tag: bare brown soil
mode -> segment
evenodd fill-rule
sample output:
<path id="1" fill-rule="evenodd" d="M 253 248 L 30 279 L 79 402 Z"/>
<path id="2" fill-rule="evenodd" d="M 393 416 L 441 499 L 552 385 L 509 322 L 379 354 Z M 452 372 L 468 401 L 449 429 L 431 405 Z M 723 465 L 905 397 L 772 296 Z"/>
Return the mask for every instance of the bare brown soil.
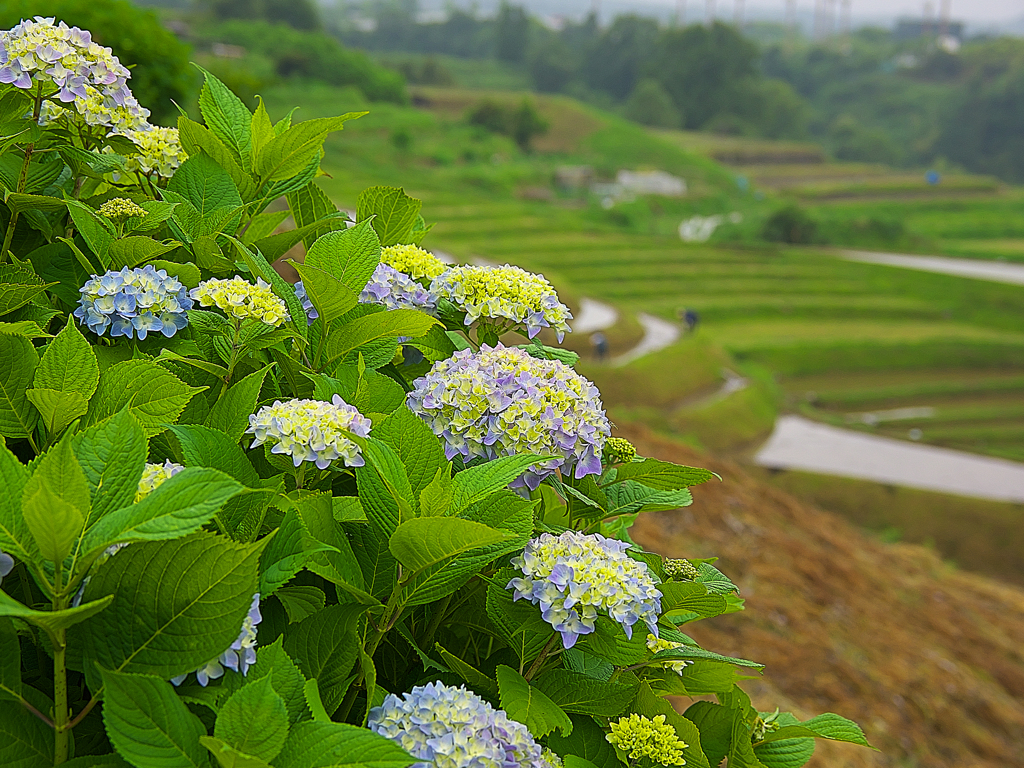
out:
<path id="1" fill-rule="evenodd" d="M 740 586 L 748 611 L 694 624 L 691 633 L 704 646 L 719 652 L 753 658 L 768 665 L 762 679 L 743 684 L 759 709 L 790 708 L 803 717 L 830 710 L 858 721 L 880 753 L 846 745 L 820 743 L 811 767 L 913 766 L 917 768 L 1005 768 L 1024 764 L 1024 589 L 950 568 L 928 549 L 913 545 L 883 543 L 866 535 L 841 518 L 808 505 L 751 477 L 736 463 L 712 459 L 636 426 L 619 429 L 642 454 L 713 469 L 724 478 L 694 489 L 695 503 L 687 509 L 641 516 L 633 530 L 635 540 L 652 550 L 672 557 L 720 557 L 719 567 Z"/>

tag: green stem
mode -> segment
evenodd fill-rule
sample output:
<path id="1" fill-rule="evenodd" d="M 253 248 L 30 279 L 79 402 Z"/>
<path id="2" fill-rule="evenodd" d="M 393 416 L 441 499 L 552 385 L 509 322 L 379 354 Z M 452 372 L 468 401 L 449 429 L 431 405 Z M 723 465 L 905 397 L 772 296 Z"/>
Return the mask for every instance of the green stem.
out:
<path id="1" fill-rule="evenodd" d="M 295 473 L 296 489 L 302 489 L 303 487 L 305 476 L 306 463 L 302 462 L 299 467 L 295 469 Z"/>
<path id="2" fill-rule="evenodd" d="M 222 388 L 218 396 L 218 402 L 223 396 L 229 387 L 234 368 L 238 361 L 239 342 L 241 329 L 241 320 L 236 319 L 234 322 L 234 335 L 232 340 L 231 353 L 231 358 L 227 368 L 227 373 L 223 380 Z"/>
<path id="3" fill-rule="evenodd" d="M 0 262 L 5 264 L 19 216 L 18 210 L 12 209 L 2 248 L 0 248 Z M 25 147 L 25 156 L 16 187 L 17 193 L 23 193 L 26 185 L 29 167 L 35 144 L 31 142 Z M 42 83 L 37 86 L 37 93 L 33 110 L 33 121 L 38 122 L 43 100 L 41 93 Z"/>
<path id="4" fill-rule="evenodd" d="M 60 627 L 52 631 L 54 659 L 54 716 L 55 740 L 54 765 L 60 765 L 67 761 L 69 756 L 70 734 L 68 726 L 69 718 L 66 655 L 67 648 L 66 637 L 66 628 Z M 54 612 L 67 608 L 67 598 L 62 595 L 62 563 L 56 562 L 54 598 L 52 602 Z"/>
<path id="5" fill-rule="evenodd" d="M 553 644 L 558 637 L 558 634 L 553 634 L 531 666 L 524 676 L 527 681 L 531 680 L 539 670 L 544 661 L 548 655 Z"/>

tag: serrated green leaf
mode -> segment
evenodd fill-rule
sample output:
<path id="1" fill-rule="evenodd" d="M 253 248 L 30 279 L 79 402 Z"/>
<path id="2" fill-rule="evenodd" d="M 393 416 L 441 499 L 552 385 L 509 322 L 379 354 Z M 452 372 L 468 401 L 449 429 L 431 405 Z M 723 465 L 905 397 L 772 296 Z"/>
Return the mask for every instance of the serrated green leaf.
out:
<path id="1" fill-rule="evenodd" d="M 110 224 L 94 210 L 88 206 L 76 200 L 65 200 L 67 207 L 76 228 L 104 268 L 109 268 L 110 264 L 108 253 L 110 245 L 113 241 L 113 234 Z"/>
<path id="2" fill-rule="evenodd" d="M 357 223 L 372 218 L 372 223 L 383 247 L 408 242 L 412 230 L 416 224 L 422 203 L 418 200 L 407 196 L 402 188 L 381 186 L 365 189 L 359 196 L 357 202 Z"/>
<path id="3" fill-rule="evenodd" d="M 369 222 L 362 222 L 350 228 L 327 233 L 318 238 L 309 249 L 306 255 L 305 264 L 328 273 L 346 285 L 356 294 L 362 291 L 380 262 L 381 246 L 378 236 Z"/>
<path id="4" fill-rule="evenodd" d="M 862 730 L 857 724 L 848 719 L 832 713 L 825 713 L 797 725 L 789 725 L 768 733 L 761 743 L 768 743 L 796 737 L 813 737 L 847 742 L 870 747 Z"/>
<path id="5" fill-rule="evenodd" d="M 314 547 L 307 543 L 308 534 L 296 510 L 289 510 L 285 515 L 278 529 L 266 549 L 261 559 L 260 594 L 265 597 L 272 595 L 298 573 L 315 553 L 327 547 Z"/>
<path id="6" fill-rule="evenodd" d="M 265 212 L 256 216 L 249 222 L 240 238 L 247 245 L 251 245 L 273 234 L 276 230 L 290 215 L 290 211 L 286 210 Z"/>
<path id="7" fill-rule="evenodd" d="M 637 693 L 636 685 L 613 682 L 604 682 L 568 669 L 553 669 L 536 680 L 536 687 L 565 712 L 612 717 L 618 716 L 627 710 Z"/>
<path id="8" fill-rule="evenodd" d="M 268 261 L 276 260 L 305 238 L 313 237 L 338 230 L 344 230 L 348 220 L 343 213 L 331 214 L 316 222 L 293 230 L 289 230 L 275 234 L 269 234 L 261 238 L 245 239 L 246 244 L 258 249 Z"/>
<path id="9" fill-rule="evenodd" d="M 391 553 L 411 572 L 418 572 L 470 550 L 498 543 L 512 538 L 510 534 L 473 521 L 450 517 L 424 517 L 405 521 L 398 525 L 388 542 Z"/>
<path id="10" fill-rule="evenodd" d="M 271 285 L 275 294 L 285 302 L 291 319 L 288 327 L 294 329 L 304 340 L 307 336 L 307 324 L 305 320 L 305 311 L 295 293 L 293 286 L 285 281 L 270 264 L 258 249 L 251 249 L 232 236 L 226 238 L 234 245 L 239 255 L 254 275 L 260 277 Z"/>
<path id="11" fill-rule="evenodd" d="M 364 315 L 332 330 L 328 340 L 329 364 L 341 360 L 358 348 L 379 340 L 401 337 L 417 338 L 426 334 L 431 327 L 439 323 L 437 319 L 416 309 L 398 309 Z"/>
<path id="12" fill-rule="evenodd" d="M 621 626 L 605 616 L 599 616 L 595 623 L 595 632 L 582 636 L 577 642 L 577 646 L 584 651 L 605 659 L 617 666 L 625 666 L 637 663 L 649 655 L 646 645 L 646 632 L 634 630 L 632 638 L 627 638 Z"/>
<path id="13" fill-rule="evenodd" d="M 0 699 L 0 764 L 8 768 L 40 768 L 53 765 L 54 753 L 54 739 L 52 729 L 17 702 Z"/>
<path id="14" fill-rule="evenodd" d="M 717 476 L 709 470 L 678 465 L 668 462 L 648 458 L 641 461 L 626 464 L 617 468 L 615 483 L 631 480 L 637 481 L 649 487 L 659 490 L 676 490 L 702 484 Z"/>
<path id="15" fill-rule="evenodd" d="M 213 75 L 200 67 L 205 79 L 200 95 L 199 104 L 203 118 L 210 130 L 234 152 L 238 158 L 243 159 L 250 155 L 252 145 L 251 134 L 251 115 L 240 99 L 236 96 L 219 80 Z"/>
<path id="16" fill-rule="evenodd" d="M 356 305 L 359 297 L 345 284 L 325 271 L 294 261 L 289 262 L 298 273 L 308 296 L 322 321 L 328 323 L 342 316 Z"/>
<path id="17" fill-rule="evenodd" d="M 498 687 L 494 680 L 457 656 L 448 651 L 439 643 L 435 643 L 435 650 L 450 670 L 467 682 L 472 690 L 495 696 L 498 692 Z"/>
<path id="18" fill-rule="evenodd" d="M 545 455 L 531 454 L 519 454 L 514 456 L 502 457 L 458 473 L 453 477 L 453 494 L 451 514 L 458 514 L 472 504 L 505 487 L 535 464 L 550 457 Z"/>
<path id="19" fill-rule="evenodd" d="M 324 141 L 329 133 L 341 130 L 345 122 L 366 114 L 353 112 L 336 117 L 311 119 L 292 126 L 282 133 L 269 140 L 253 163 L 257 175 L 265 181 L 279 181 L 289 179 L 302 171 L 320 152 Z"/>
<path id="20" fill-rule="evenodd" d="M 568 737 L 553 732 L 546 739 L 547 745 L 558 754 L 563 756 L 566 768 L 587 768 L 591 765 L 601 768 L 622 768 L 622 764 L 618 759 L 614 749 L 605 737 L 605 731 L 595 723 L 594 719 L 588 716 L 570 715 L 574 728 Z M 582 763 L 577 762 L 572 758 L 578 758 Z"/>
<path id="21" fill-rule="evenodd" d="M 284 748 L 275 763 L 275 768 L 406 768 L 416 760 L 393 742 L 366 729 L 340 723 L 305 722 L 294 727 Z"/>
<path id="22" fill-rule="evenodd" d="M 181 115 L 178 119 L 179 138 L 183 149 L 191 156 L 205 152 L 222 168 L 229 174 L 243 200 L 247 202 L 252 200 L 256 194 L 255 182 L 242 168 L 237 149 L 233 150 L 206 127 Z"/>
<path id="23" fill-rule="evenodd" d="M 0 436 L 11 438 L 23 438 L 31 434 L 37 420 L 37 414 L 27 397 L 26 392 L 32 385 L 35 370 L 39 362 L 39 355 L 29 340 L 16 336 L 0 335 Z"/>
<path id="24" fill-rule="evenodd" d="M 147 454 L 147 441 L 141 426 L 129 411 L 125 410 L 107 420 L 72 437 L 73 449 L 90 487 L 91 511 L 85 526 L 86 533 L 104 515 L 127 506 L 133 502 L 145 466 Z"/>
<path id="25" fill-rule="evenodd" d="M 99 520 L 86 535 L 84 550 L 88 552 L 117 543 L 133 541 L 156 541 L 179 538 L 193 533 L 212 519 L 228 500 L 243 490 L 243 486 L 222 472 L 212 469 L 188 467 L 167 480 L 139 502 L 107 514 Z"/>
<path id="26" fill-rule="evenodd" d="M 110 741 L 124 758 L 137 767 L 159 765 L 169 768 L 201 768 L 209 765 L 209 756 L 198 740 L 207 733 L 200 721 L 186 706 L 176 694 L 171 684 L 152 675 L 124 674 L 103 669 L 104 699 L 103 718 Z"/>
<path id="27" fill-rule="evenodd" d="M 710 593 L 722 595 L 726 595 L 739 592 L 738 587 L 726 576 L 719 570 L 709 563 L 700 563 L 697 567 L 698 575 L 696 580 L 704 586 Z"/>
<path id="28" fill-rule="evenodd" d="M 99 379 L 98 362 L 91 346 L 78 329 L 74 322 L 69 321 L 47 346 L 35 371 L 33 382 L 35 387 L 60 391 L 78 393 L 88 400 L 96 390 Z"/>
<path id="29" fill-rule="evenodd" d="M 709 594 L 708 589 L 701 583 L 687 583 L 670 581 L 662 584 L 658 587 L 662 593 L 662 613 L 676 623 L 680 623 L 679 617 L 674 618 L 670 616 L 681 613 L 693 615 L 682 617 L 686 620 L 693 618 L 707 618 L 720 615 L 726 611 L 726 599 L 719 594 Z"/>
<path id="30" fill-rule="evenodd" d="M 502 568 L 493 578 L 487 589 L 486 606 L 487 616 L 503 640 L 510 646 L 517 656 L 524 664 L 532 662 L 544 647 L 552 638 L 554 631 L 549 623 L 544 621 L 538 608 L 524 601 L 514 602 L 512 592 L 505 589 L 505 585 L 519 573 L 510 568 Z"/>
<path id="31" fill-rule="evenodd" d="M 642 511 L 656 511 L 674 509 L 692 504 L 692 496 L 688 489 L 660 491 L 635 481 L 629 480 L 602 488 L 608 500 L 606 516 L 626 515 Z"/>
<path id="32" fill-rule="evenodd" d="M 206 421 L 207 426 L 220 431 L 227 435 L 236 444 L 242 437 L 249 424 L 249 416 L 255 412 L 261 389 L 266 376 L 274 364 L 271 364 L 249 375 L 232 385 L 214 405 Z"/>
<path id="33" fill-rule="evenodd" d="M 0 618 L 0 699 L 9 698 L 20 700 L 22 687 L 20 642 L 12 621 L 8 618 Z"/>
<path id="34" fill-rule="evenodd" d="M 324 608 L 326 604 L 326 594 L 316 586 L 297 585 L 282 587 L 275 593 L 284 607 L 290 623 L 297 623 L 313 615 Z"/>
<path id="35" fill-rule="evenodd" d="M 356 630 L 359 618 L 365 610 L 364 606 L 344 605 L 333 605 L 297 624 L 289 626 L 285 633 L 284 648 L 295 661 L 307 679 L 317 678 L 320 693 L 326 710 L 331 714 L 339 707 L 351 682 L 350 673 L 357 659 L 359 642 Z"/>
<path id="36" fill-rule="evenodd" d="M 64 609 L 59 611 L 37 611 L 29 608 L 16 601 L 4 592 L 0 591 L 0 616 L 25 620 L 51 633 L 61 629 L 67 629 L 88 619 L 106 608 L 113 599 L 109 596 L 71 608 Z"/>
<path id="37" fill-rule="evenodd" d="M 711 766 L 717 766 L 724 760 L 730 749 L 734 724 L 742 718 L 739 712 L 708 701 L 697 701 L 685 711 L 684 716 L 696 726 L 700 735 L 700 746 Z"/>
<path id="38" fill-rule="evenodd" d="M 86 586 L 84 601 L 94 601 L 113 595 L 110 606 L 81 625 L 68 637 L 75 654 L 82 657 L 81 667 L 89 678 L 96 662 L 106 669 L 155 675 L 163 679 L 191 672 L 219 655 L 234 642 L 257 589 L 258 559 L 264 544 L 241 545 L 224 538 L 201 532 L 185 539 L 135 543 L 117 553 L 101 566 Z"/>
<path id="39" fill-rule="evenodd" d="M 229 697 L 218 714 L 213 735 L 240 752 L 270 762 L 278 755 L 287 738 L 289 730 L 288 712 L 284 700 L 275 692 L 269 676 L 248 683 Z"/>
<path id="40" fill-rule="evenodd" d="M 5 492 L 0 495 L 0 550 L 29 563 L 35 562 L 39 553 L 34 540 L 22 514 L 21 507 L 22 493 L 29 476 L 28 470 L 0 440 L 0 481 Z"/>
<path id="41" fill-rule="evenodd" d="M 366 465 L 356 469 L 357 485 L 361 502 L 369 520 L 373 523 L 389 538 L 400 523 L 414 518 L 416 501 L 406 470 L 396 453 L 387 445 L 371 436 L 361 443 Z"/>
<path id="42" fill-rule="evenodd" d="M 678 713 L 668 701 L 655 695 L 647 683 L 641 683 L 636 699 L 631 710 L 652 719 L 659 715 L 665 715 L 666 723 L 673 726 L 679 739 L 687 745 L 682 752 L 687 766 L 702 768 L 711 768 L 709 761 L 701 746 L 701 735 L 694 723 Z M 746 741 L 748 749 L 750 744 L 749 737 Z"/>
<path id="43" fill-rule="evenodd" d="M 58 435 L 77 419 L 85 415 L 88 410 L 88 401 L 80 392 L 62 392 L 57 390 L 41 388 L 26 389 L 26 397 L 35 406 L 49 435 Z"/>
<path id="44" fill-rule="evenodd" d="M 572 731 L 572 722 L 561 708 L 538 688 L 533 686 L 517 671 L 505 665 L 499 665 L 496 670 L 501 706 L 512 719 L 525 724 L 535 738 L 543 738 L 556 729 L 564 736 L 569 736 Z"/>
<path id="45" fill-rule="evenodd" d="M 209 736 L 203 736 L 198 740 L 211 754 L 220 768 L 271 768 L 269 763 L 259 758 L 244 753 L 234 748 L 221 739 Z"/>
<path id="46" fill-rule="evenodd" d="M 152 437 L 164 431 L 166 425 L 174 422 L 191 399 L 205 388 L 196 388 L 188 386 L 162 366 L 146 360 L 130 360 L 113 365 L 101 373 L 98 389 L 91 401 L 87 419 L 90 424 L 97 424 L 126 408 L 136 418 L 148 437 Z"/>
<path id="47" fill-rule="evenodd" d="M 306 186 L 287 195 L 289 208 L 297 227 L 303 227 L 314 223 L 326 216 L 337 212 L 337 207 L 315 182 L 310 182 Z M 311 249 L 315 241 L 314 237 L 308 237 L 304 240 L 307 253 Z"/>
<path id="48" fill-rule="evenodd" d="M 765 768 L 800 768 L 808 762 L 814 754 L 815 744 L 813 738 L 793 738 L 767 743 L 761 743 L 753 746 L 753 752 L 756 757 Z"/>
<path id="49" fill-rule="evenodd" d="M 312 680 L 307 680 L 303 689 L 306 703 L 313 716 L 313 720 L 317 722 L 331 722 L 331 717 L 327 712 L 320 696 L 317 680 Z"/>
<path id="50" fill-rule="evenodd" d="M 283 648 L 283 637 L 279 637 L 273 644 L 258 647 L 257 652 L 257 662 L 249 668 L 248 680 L 253 681 L 261 679 L 266 676 L 270 676 L 274 690 L 284 700 L 289 716 L 289 721 L 293 724 L 309 717 L 309 711 L 304 698 L 305 679 L 298 667 Z"/>
<path id="51" fill-rule="evenodd" d="M 223 472 L 248 487 L 257 487 L 259 478 L 250 461 L 238 444 L 220 430 L 198 425 L 174 425 L 169 428 L 180 444 L 186 466 L 213 468 Z"/>
<path id="52" fill-rule="evenodd" d="M 189 157 L 176 171 L 168 183 L 167 189 L 180 195 L 191 203 L 203 218 L 219 208 L 229 208 L 234 209 L 242 205 L 242 200 L 229 173 L 225 170 L 211 157 L 204 152 Z"/>
<path id="53" fill-rule="evenodd" d="M 91 507 L 89 486 L 81 466 L 73 454 L 71 440 L 65 439 L 45 454 L 39 461 L 23 488 L 21 500 L 23 515 L 43 557 L 54 562 L 61 562 L 70 552 L 75 541 L 82 532 Z"/>
<path id="54" fill-rule="evenodd" d="M 173 240 L 162 242 L 146 236 L 130 236 L 112 241 L 108 250 L 108 255 L 111 269 L 119 269 L 123 267 L 133 268 L 152 261 L 180 247 L 183 243 Z"/>
<path id="55" fill-rule="evenodd" d="M 764 669 L 764 665 L 756 662 L 738 658 L 724 656 L 695 646 L 685 645 L 680 647 L 657 652 L 651 659 L 656 662 L 678 660 L 704 659 L 729 663 L 738 666 L 760 670 Z"/>
<path id="56" fill-rule="evenodd" d="M 404 407 L 400 407 L 385 419 L 373 425 L 373 433 L 376 438 L 389 445 L 397 454 L 405 467 L 413 493 L 418 497 L 421 493 L 434 479 L 438 471 L 447 464 L 441 443 L 424 421 Z M 380 379 L 386 379 L 397 391 L 398 396 L 404 401 L 404 396 L 397 384 L 382 375 L 367 371 L 367 377 L 370 382 L 376 381 L 370 374 Z"/>

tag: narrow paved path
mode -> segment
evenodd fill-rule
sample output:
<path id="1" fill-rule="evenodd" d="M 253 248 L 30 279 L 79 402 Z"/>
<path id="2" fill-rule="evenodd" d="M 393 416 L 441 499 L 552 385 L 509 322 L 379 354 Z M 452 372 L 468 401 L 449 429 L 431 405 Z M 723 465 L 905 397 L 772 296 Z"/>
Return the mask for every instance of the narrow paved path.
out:
<path id="1" fill-rule="evenodd" d="M 798 470 L 847 477 L 959 495 L 1008 502 L 1024 503 L 1024 464 L 933 446 L 915 444 L 826 425 L 795 415 L 784 415 L 777 420 L 771 437 L 755 456 L 755 462 L 763 467 Z"/>
<path id="2" fill-rule="evenodd" d="M 1010 284 L 1024 285 L 1024 264 L 945 257 L 845 250 L 840 253 L 841 257 L 849 260 L 900 267 Z"/>
<path id="3" fill-rule="evenodd" d="M 570 324 L 574 333 L 590 333 L 610 328 L 618 322 L 619 312 L 612 306 L 590 298 L 581 297 L 579 313 Z"/>
<path id="4" fill-rule="evenodd" d="M 646 313 L 638 313 L 637 318 L 644 330 L 644 336 L 635 347 L 612 360 L 612 366 L 623 366 L 638 358 L 669 346 L 680 338 L 681 331 L 678 325 Z"/>

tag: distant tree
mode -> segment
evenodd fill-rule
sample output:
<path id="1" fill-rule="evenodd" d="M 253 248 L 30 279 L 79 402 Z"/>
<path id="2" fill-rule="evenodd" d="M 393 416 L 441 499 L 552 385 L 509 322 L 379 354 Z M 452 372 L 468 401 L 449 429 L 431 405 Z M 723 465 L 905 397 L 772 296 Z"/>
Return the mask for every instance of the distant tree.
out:
<path id="1" fill-rule="evenodd" d="M 530 21 L 524 8 L 520 6 L 514 6 L 502 1 L 495 24 L 496 50 L 496 57 L 501 61 L 518 64 L 524 62 L 529 41 Z"/>
<path id="2" fill-rule="evenodd" d="M 654 54 L 649 64 L 649 73 L 660 82 L 684 117 L 688 128 L 698 129 L 719 113 L 742 114 L 746 81 L 756 75 L 755 67 L 759 54 L 758 49 L 731 26 L 716 22 L 710 27 L 693 25 L 680 30 L 665 30 L 659 36 Z"/>
<path id="3" fill-rule="evenodd" d="M 841 115 L 833 122 L 828 131 L 827 142 L 832 154 L 839 159 L 849 161 L 895 163 L 898 159 L 898 151 L 885 131 L 864 126 L 851 115 Z"/>
<path id="4" fill-rule="evenodd" d="M 529 64 L 529 73 L 535 89 L 543 93 L 559 93 L 564 91 L 568 85 L 576 76 L 577 70 L 572 52 L 557 38 L 551 38 L 537 47 L 531 56 Z"/>
<path id="5" fill-rule="evenodd" d="M 625 106 L 625 115 L 630 119 L 641 124 L 655 127 L 668 128 L 680 128 L 682 124 L 682 118 L 679 111 L 673 103 L 671 98 L 658 81 L 651 78 L 645 78 L 638 82 Z"/>
<path id="6" fill-rule="evenodd" d="M 318 8 L 313 0 L 202 0 L 201 4 L 211 12 L 215 18 L 222 21 L 233 20 L 267 21 L 286 24 L 296 29 L 309 30 L 319 29 L 321 25 Z"/>
<path id="7" fill-rule="evenodd" d="M 616 17 L 612 24 L 588 50 L 583 69 L 588 85 L 592 88 L 606 92 L 618 101 L 625 99 L 633 92 L 645 68 L 651 60 L 659 32 L 657 20 L 632 15 Z"/>
<path id="8" fill-rule="evenodd" d="M 505 134 L 508 130 L 508 117 L 506 109 L 499 103 L 493 99 L 485 98 L 469 110 L 466 116 L 467 123 L 480 127 L 490 132 Z"/>
<path id="9" fill-rule="evenodd" d="M 510 135 L 522 151 L 530 151 L 533 138 L 546 132 L 550 125 L 537 111 L 530 100 L 524 99 L 519 108 L 511 113 L 509 123 Z"/>
<path id="10" fill-rule="evenodd" d="M 772 213 L 762 226 L 761 235 L 766 241 L 799 244 L 810 244 L 818 241 L 818 226 L 816 221 L 803 209 L 795 205 L 788 205 Z"/>

